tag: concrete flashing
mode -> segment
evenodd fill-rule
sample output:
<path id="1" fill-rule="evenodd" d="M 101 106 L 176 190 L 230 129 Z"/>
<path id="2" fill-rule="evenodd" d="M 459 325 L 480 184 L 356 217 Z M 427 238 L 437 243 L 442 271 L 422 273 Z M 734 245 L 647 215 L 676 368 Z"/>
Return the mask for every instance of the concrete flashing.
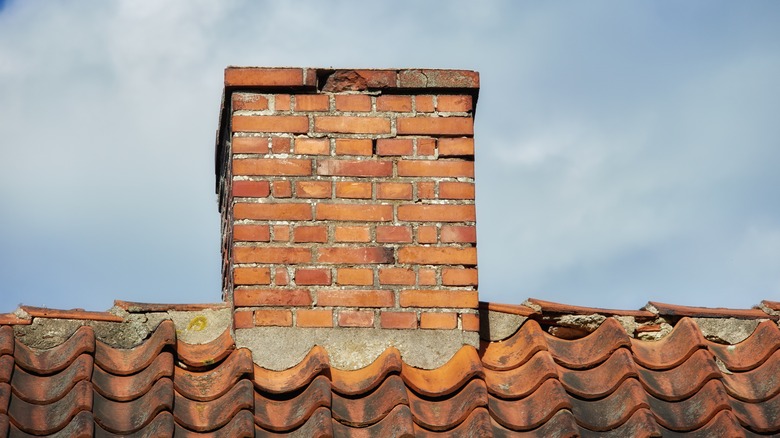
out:
<path id="1" fill-rule="evenodd" d="M 300 363 L 315 344 L 321 346 L 328 352 L 331 366 L 338 369 L 353 370 L 368 366 L 389 347 L 395 347 L 400 351 L 403 361 L 410 366 L 425 369 L 434 369 L 446 364 L 463 345 L 479 346 L 479 336 L 477 332 L 467 332 L 452 330 L 400 330 L 357 328 L 321 328 L 258 327 L 249 329 L 239 329 L 235 331 L 236 346 L 248 348 L 252 351 L 254 361 L 258 366 L 277 371 L 288 369 Z"/>

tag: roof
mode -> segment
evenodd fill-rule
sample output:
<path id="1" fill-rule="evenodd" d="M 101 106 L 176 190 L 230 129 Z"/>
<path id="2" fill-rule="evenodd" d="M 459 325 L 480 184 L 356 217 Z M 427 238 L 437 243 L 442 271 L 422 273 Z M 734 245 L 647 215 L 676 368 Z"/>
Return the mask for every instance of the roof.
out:
<path id="1" fill-rule="evenodd" d="M 251 350 L 236 347 L 229 327 L 200 342 L 188 342 L 174 320 L 155 312 L 183 311 L 195 315 L 213 307 L 148 305 L 121 302 L 110 312 L 58 311 L 23 307 L 16 315 L 0 315 L 0 434 L 83 436 L 136 433 L 147 436 L 214 432 L 222 436 L 330 436 L 359 435 L 374 436 L 432 435 L 497 436 L 569 436 L 602 434 L 606 436 L 668 436 L 694 432 L 701 436 L 742 436 L 780 433 L 780 330 L 777 325 L 780 303 L 764 301 L 759 309 L 742 310 L 683 307 L 652 303 L 640 312 L 594 309 L 530 300 L 523 305 L 483 304 L 483 321 L 515 317 L 517 330 L 500 340 L 484 339 L 479 348 L 464 346 L 445 365 L 429 371 L 408 366 L 398 351 L 390 347 L 368 367 L 351 371 L 332 368 L 325 350 L 315 346 L 299 365 L 279 372 L 255 366 Z M 68 320 L 74 329 L 60 342 L 39 349 L 31 346 L 29 329 Z M 133 346 L 115 344 L 117 330 L 137 330 L 139 321 L 152 321 L 159 320 L 142 341 Z M 735 332 L 750 328 L 738 343 L 725 343 L 714 324 Z"/>

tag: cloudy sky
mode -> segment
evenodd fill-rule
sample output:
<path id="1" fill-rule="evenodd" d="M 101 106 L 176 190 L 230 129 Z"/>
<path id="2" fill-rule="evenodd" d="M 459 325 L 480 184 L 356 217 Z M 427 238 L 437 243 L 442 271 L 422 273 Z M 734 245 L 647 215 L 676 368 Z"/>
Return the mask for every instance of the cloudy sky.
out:
<path id="1" fill-rule="evenodd" d="M 456 68 L 479 70 L 482 82 L 476 122 L 478 227 L 481 300 L 518 303 L 529 297 L 589 306 L 639 308 L 649 300 L 701 306 L 749 307 L 763 300 L 780 298 L 780 2 L 674 1 L 503 1 L 282 2 L 274 1 L 0 1 L 0 312 L 9 312 L 19 304 L 65 308 L 108 309 L 114 299 L 151 302 L 214 302 L 220 299 L 219 219 L 213 186 L 213 146 L 225 65 Z"/>

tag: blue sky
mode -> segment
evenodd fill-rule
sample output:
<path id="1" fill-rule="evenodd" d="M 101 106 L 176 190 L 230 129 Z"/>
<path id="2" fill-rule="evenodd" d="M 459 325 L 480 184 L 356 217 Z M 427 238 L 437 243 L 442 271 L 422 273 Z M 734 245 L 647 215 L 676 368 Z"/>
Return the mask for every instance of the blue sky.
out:
<path id="1" fill-rule="evenodd" d="M 780 3 L 708 1 L 474 2 L 323 2 L 177 1 L 57 2 L 0 0 L 0 148 L 4 162 L 0 183 L 0 312 L 12 311 L 19 303 L 60 308 L 108 309 L 114 299 L 154 302 L 212 302 L 220 300 L 219 220 L 213 186 L 213 144 L 224 69 L 226 65 L 462 68 L 480 71 L 482 83 L 476 122 L 477 202 L 481 300 L 516 303 L 531 297 L 588 306 L 639 308 L 649 300 L 701 306 L 749 307 L 764 299 L 780 300 L 780 124 L 776 123 L 780 108 Z"/>

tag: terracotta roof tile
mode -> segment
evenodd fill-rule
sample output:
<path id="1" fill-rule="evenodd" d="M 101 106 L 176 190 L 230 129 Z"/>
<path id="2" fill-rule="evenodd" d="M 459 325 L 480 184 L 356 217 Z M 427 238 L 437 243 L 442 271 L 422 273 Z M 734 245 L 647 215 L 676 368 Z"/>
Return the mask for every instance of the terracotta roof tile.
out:
<path id="1" fill-rule="evenodd" d="M 98 340 L 95 352 L 95 363 L 104 370 L 114 375 L 127 375 L 136 373 L 149 366 L 167 345 L 174 345 L 175 339 L 175 327 L 172 321 L 166 320 L 159 325 L 148 340 L 133 348 L 124 349 L 114 348 Z"/>
<path id="2" fill-rule="evenodd" d="M 700 327 L 691 318 L 677 317 L 669 323 L 673 329 L 656 341 L 635 339 L 615 318 L 606 318 L 597 329 L 581 338 L 566 341 L 544 331 L 545 321 L 528 319 L 506 340 L 482 343 L 479 349 L 465 345 L 442 367 L 427 371 L 406 365 L 397 349 L 389 348 L 367 367 L 352 371 L 333 369 L 324 348 L 314 347 L 296 367 L 278 372 L 254 365 L 249 349 L 236 349 L 229 330 L 206 344 L 189 344 L 178 339 L 172 320 L 163 321 L 148 338 L 133 348 L 117 348 L 96 339 L 92 327 L 82 326 L 60 345 L 42 351 L 26 346 L 10 326 L 0 326 L 0 434 L 87 436 L 135 435 L 140 436 L 423 436 L 674 436 L 682 433 L 697 436 L 737 436 L 780 433 L 780 330 L 774 322 L 762 321 L 744 341 L 731 346 L 706 340 Z"/>
<path id="3" fill-rule="evenodd" d="M 212 401 L 204 402 L 191 400 L 176 392 L 173 412 L 176 422 L 187 429 L 199 432 L 211 432 L 229 423 L 231 419 L 243 409 L 252 409 L 254 405 L 254 393 L 252 383 L 247 379 L 242 379 L 231 388 L 222 396 Z"/>
<path id="4" fill-rule="evenodd" d="M 594 332 L 583 338 L 575 340 L 567 340 L 551 337 L 547 338 L 548 347 L 556 362 L 568 368 L 575 369 L 590 368 L 604 361 L 617 349 L 623 347 L 630 347 L 631 341 L 627 336 L 625 331 L 617 320 L 611 318 L 606 320 Z"/>
<path id="5" fill-rule="evenodd" d="M 494 419 L 507 429 L 518 431 L 525 431 L 538 428 L 549 420 L 561 409 L 571 409 L 571 401 L 561 383 L 556 379 L 547 379 L 533 393 L 526 397 L 514 400 L 505 400 L 489 395 L 489 409 Z"/>
<path id="6" fill-rule="evenodd" d="M 751 370 L 759 366 L 771 356 L 776 351 L 780 348 L 780 330 L 776 324 L 768 321 L 759 324 L 751 335 L 743 341 L 734 345 L 729 345 L 711 344 L 710 349 L 729 371 L 746 371 Z"/>
<path id="7" fill-rule="evenodd" d="M 164 377 L 172 378 L 174 372 L 173 355 L 169 352 L 161 352 L 154 360 L 151 364 L 137 373 L 125 376 L 115 375 L 103 370 L 100 366 L 95 366 L 92 375 L 92 383 L 96 392 L 107 399 L 120 402 L 136 399 L 149 391 L 157 381 Z"/>
<path id="8" fill-rule="evenodd" d="M 14 357 L 16 365 L 29 372 L 41 375 L 51 374 L 62 370 L 69 366 L 73 360 L 83 353 L 93 353 L 95 350 L 95 336 L 92 328 L 88 326 L 82 326 L 75 331 L 66 341 L 59 345 L 48 349 L 40 350 L 28 347 L 17 339 L 14 350 Z"/>
<path id="9" fill-rule="evenodd" d="M 44 376 L 30 373 L 17 366 L 14 370 L 11 383 L 15 396 L 24 401 L 35 404 L 48 404 L 59 400 L 67 395 L 78 382 L 89 379 L 93 369 L 93 357 L 88 354 L 82 354 L 75 358 L 62 372 L 51 375 Z"/>
<path id="10" fill-rule="evenodd" d="M 780 311 L 780 302 L 776 301 L 772 301 L 764 300 L 763 299 L 762 304 L 768 308 L 774 311 Z"/>
<path id="11" fill-rule="evenodd" d="M 366 367 L 356 370 L 347 371 L 336 369 L 331 369 L 330 372 L 333 386 L 335 391 L 344 395 L 354 395 L 363 394 L 370 391 L 379 386 L 389 373 L 401 373 L 403 363 L 401 356 L 397 349 L 393 348 L 388 348 L 372 363 Z"/>
<path id="12" fill-rule="evenodd" d="M 90 383 L 86 381 L 80 381 L 63 398 L 53 403 L 40 405 L 26 402 L 17 397 L 11 397 L 8 409 L 8 415 L 11 422 L 23 432 L 36 435 L 48 435 L 65 428 L 80 411 L 88 411 L 92 409 L 92 398 L 93 392 Z"/>
<path id="13" fill-rule="evenodd" d="M 322 407 L 331 408 L 331 385 L 326 376 L 318 376 L 301 392 L 297 391 L 286 397 L 255 392 L 254 397 L 254 420 L 262 429 L 281 432 L 289 432 L 304 424 L 317 409 Z"/>
<path id="14" fill-rule="evenodd" d="M 124 319 L 108 312 L 102 312 L 86 311 L 82 309 L 61 310 L 29 306 L 20 306 L 20 308 L 32 317 L 67 319 L 115 322 L 123 322 Z"/>
<path id="15" fill-rule="evenodd" d="M 6 313 L 4 314 L 0 314 L 0 325 L 28 325 L 32 323 L 32 318 L 28 319 L 22 318 L 12 313 Z"/>
<path id="16" fill-rule="evenodd" d="M 541 308 L 541 312 L 536 313 L 554 313 L 578 315 L 585 315 L 598 314 L 608 316 L 631 316 L 641 318 L 655 318 L 655 313 L 645 310 L 620 310 L 578 306 L 557 303 L 533 298 L 529 298 L 528 302 Z"/>
<path id="17" fill-rule="evenodd" d="M 180 311 L 197 311 L 209 309 L 220 309 L 230 307 L 225 303 L 191 304 L 173 304 L 151 303 L 143 303 L 118 300 L 114 300 L 114 306 L 121 308 L 130 313 L 144 313 L 157 312 Z"/>
<path id="18" fill-rule="evenodd" d="M 235 349 L 235 344 L 229 326 L 220 336 L 210 342 L 203 344 L 189 344 L 178 340 L 176 348 L 179 359 L 187 365 L 194 367 L 202 367 L 211 365 L 220 361 L 229 355 Z"/>
<path id="19" fill-rule="evenodd" d="M 659 341 L 651 342 L 632 339 L 634 357 L 637 362 L 646 368 L 660 370 L 665 370 L 678 366 L 694 353 L 697 349 L 706 348 L 708 344 L 696 325 L 692 320 L 685 318 L 680 321 L 669 335 Z"/>
<path id="20" fill-rule="evenodd" d="M 650 301 L 645 309 L 653 309 L 655 313 L 666 316 L 687 317 L 711 317 L 730 318 L 732 317 L 746 319 L 778 319 L 777 316 L 770 315 L 759 309 L 741 309 L 715 308 L 683 306 L 656 302 Z"/>
<path id="21" fill-rule="evenodd" d="M 398 375 L 393 374 L 388 376 L 378 388 L 360 397 L 346 397 L 334 392 L 332 396 L 332 415 L 336 421 L 358 427 L 365 427 L 376 423 L 386 417 L 398 404 L 409 405 L 406 385 Z"/>

